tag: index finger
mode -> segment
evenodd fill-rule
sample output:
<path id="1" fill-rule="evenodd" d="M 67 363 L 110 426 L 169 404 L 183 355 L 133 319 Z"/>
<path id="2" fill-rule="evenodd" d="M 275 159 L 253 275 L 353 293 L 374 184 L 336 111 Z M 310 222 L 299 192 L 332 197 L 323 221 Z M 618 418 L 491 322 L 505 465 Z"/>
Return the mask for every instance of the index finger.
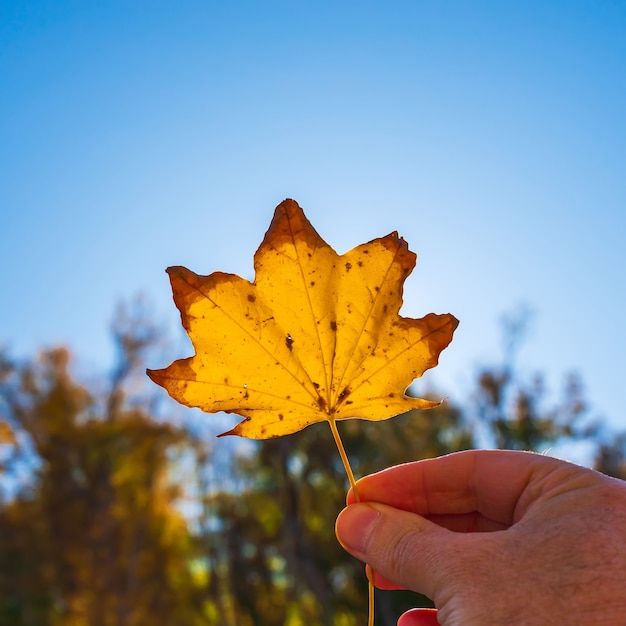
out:
<path id="1" fill-rule="evenodd" d="M 522 516 L 526 508 L 540 491 L 538 486 L 534 495 L 520 504 L 521 498 L 530 485 L 537 484 L 537 480 L 565 466 L 569 469 L 575 467 L 555 459 L 529 452 L 494 450 L 471 450 L 396 466 L 365 477 L 357 482 L 359 501 L 376 501 L 426 517 L 464 515 L 475 513 L 508 527 Z M 351 489 L 348 495 L 348 503 L 356 502 L 357 498 Z"/>

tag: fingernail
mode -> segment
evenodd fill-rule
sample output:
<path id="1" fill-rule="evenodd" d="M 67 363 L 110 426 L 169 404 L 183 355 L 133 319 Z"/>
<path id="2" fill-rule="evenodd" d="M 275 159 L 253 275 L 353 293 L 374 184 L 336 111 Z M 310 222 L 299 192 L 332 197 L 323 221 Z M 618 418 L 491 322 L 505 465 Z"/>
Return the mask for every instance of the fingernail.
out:
<path id="1" fill-rule="evenodd" d="M 345 548 L 353 552 L 364 553 L 367 547 L 369 538 L 375 524 L 380 515 L 378 510 L 367 504 L 351 504 L 339 514 L 336 524 L 336 533 L 339 540 Z"/>

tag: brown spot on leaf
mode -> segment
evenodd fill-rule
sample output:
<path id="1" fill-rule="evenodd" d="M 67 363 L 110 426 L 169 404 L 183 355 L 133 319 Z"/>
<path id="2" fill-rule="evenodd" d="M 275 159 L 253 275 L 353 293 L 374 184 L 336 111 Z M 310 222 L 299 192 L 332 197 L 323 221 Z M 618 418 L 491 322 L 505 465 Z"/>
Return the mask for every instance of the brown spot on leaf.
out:
<path id="1" fill-rule="evenodd" d="M 330 323 L 330 327 L 333 332 L 336 332 L 337 330 L 337 325 L 336 321 L 332 320 Z"/>
<path id="2" fill-rule="evenodd" d="M 248 301 L 251 302 L 255 302 L 256 300 L 256 296 L 253 294 L 249 293 L 247 296 Z"/>

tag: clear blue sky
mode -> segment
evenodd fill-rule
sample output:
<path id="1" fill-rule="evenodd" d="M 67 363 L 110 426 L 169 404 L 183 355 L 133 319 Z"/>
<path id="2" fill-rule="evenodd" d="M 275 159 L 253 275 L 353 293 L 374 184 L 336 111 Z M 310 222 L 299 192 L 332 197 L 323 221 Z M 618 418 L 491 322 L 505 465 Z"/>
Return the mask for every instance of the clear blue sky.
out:
<path id="1" fill-rule="evenodd" d="M 524 302 L 535 314 L 520 360 L 522 370 L 542 369 L 555 392 L 569 369 L 580 371 L 596 411 L 626 428 L 623 404 L 626 296 L 626 3 L 618 0 L 439 1 L 141 1 L 4 1 L 0 3 L 0 257 L 3 273 L 0 301 L 0 342 L 21 357 L 43 346 L 68 342 L 86 365 L 107 367 L 112 361 L 107 329 L 116 302 L 141 291 L 151 297 L 156 318 L 178 326 L 164 267 L 182 264 L 201 274 L 221 269 L 252 278 L 252 256 L 268 226 L 274 208 L 284 197 L 295 197 L 321 235 L 340 252 L 396 229 L 419 255 L 418 266 L 406 285 L 404 314 L 415 318 L 430 311 L 454 313 L 462 322 L 433 379 L 455 398 L 467 388 L 478 365 L 499 358 L 499 316 Z"/>

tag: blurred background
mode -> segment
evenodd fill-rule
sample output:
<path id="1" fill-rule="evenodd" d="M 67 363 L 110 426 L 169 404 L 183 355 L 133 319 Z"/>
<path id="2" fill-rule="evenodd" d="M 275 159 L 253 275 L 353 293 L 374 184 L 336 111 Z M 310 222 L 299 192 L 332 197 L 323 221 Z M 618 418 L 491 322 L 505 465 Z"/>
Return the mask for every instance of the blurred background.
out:
<path id="1" fill-rule="evenodd" d="M 626 422 L 618 392 L 623 376 L 626 246 L 626 5 L 616 0 L 499 2 L 351 1 L 130 1 L 2 1 L 0 11 L 0 374 L 0 625 L 348 625 L 365 623 L 366 586 L 360 565 L 342 553 L 331 530 L 345 493 L 345 478 L 328 430 L 319 424 L 287 438 L 261 444 L 213 438 L 239 421 L 233 416 L 207 416 L 176 406 L 142 374 L 190 353 L 163 269 L 181 264 L 202 275 L 221 270 L 254 279 L 252 259 L 279 201 L 296 198 L 317 230 L 339 253 L 396 229 L 418 255 L 418 266 L 405 285 L 404 316 L 450 311 L 462 322 L 438 367 L 415 384 L 412 392 L 448 399 L 437 411 L 402 416 L 384 424 L 343 423 L 345 444 L 358 476 L 394 463 L 471 447 L 509 447 L 549 452 L 624 477 Z M 379 594 L 377 625 L 394 624 L 401 609 L 428 601 L 394 591 Z"/>

